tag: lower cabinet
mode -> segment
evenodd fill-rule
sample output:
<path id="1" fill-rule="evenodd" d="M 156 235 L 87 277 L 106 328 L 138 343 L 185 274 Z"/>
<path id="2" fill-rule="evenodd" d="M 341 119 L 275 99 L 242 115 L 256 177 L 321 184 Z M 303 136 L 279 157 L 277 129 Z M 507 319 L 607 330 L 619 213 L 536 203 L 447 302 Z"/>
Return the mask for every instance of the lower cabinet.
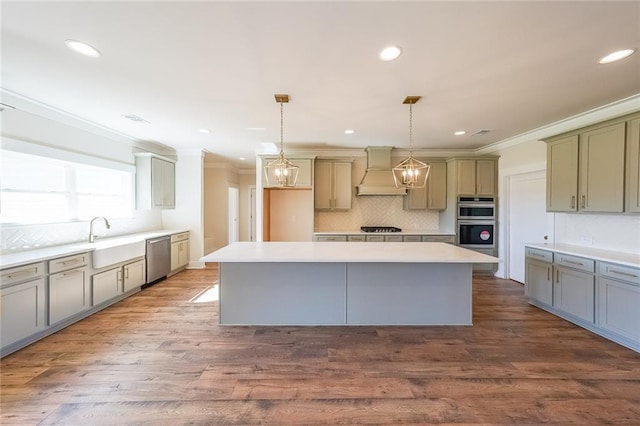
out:
<path id="1" fill-rule="evenodd" d="M 127 292 L 143 285 L 146 281 L 146 268 L 145 259 L 142 259 L 123 266 L 123 291 Z"/>
<path id="2" fill-rule="evenodd" d="M 530 303 L 570 321 L 591 331 L 634 350 L 640 353 L 640 268 L 556 252 L 527 247 L 525 247 L 526 258 L 525 291 Z"/>
<path id="3" fill-rule="evenodd" d="M 92 280 L 92 305 L 95 306 L 111 299 L 123 293 L 122 278 L 122 267 L 119 267 L 93 275 Z"/>
<path id="4" fill-rule="evenodd" d="M 45 282 L 44 278 L 39 278 L 19 284 L 0 290 L 0 346 L 3 348 L 30 336 L 31 335 L 45 329 L 46 324 L 45 317 Z"/>
<path id="5" fill-rule="evenodd" d="M 554 285 L 553 304 L 555 308 L 589 322 L 594 323 L 594 275 L 584 272 L 562 267 L 557 267 L 555 272 L 556 278 Z"/>
<path id="6" fill-rule="evenodd" d="M 640 346 L 640 269 L 600 262 L 599 267 L 599 275 L 597 284 L 598 298 L 598 315 L 597 322 L 600 327 L 639 344 Z"/>
<path id="7" fill-rule="evenodd" d="M 171 235 L 171 265 L 170 269 L 172 272 L 177 271 L 183 269 L 188 265 L 189 261 L 189 232 L 185 232 L 183 233 Z"/>
<path id="8" fill-rule="evenodd" d="M 87 272 L 85 268 L 67 271 L 55 274 L 49 276 L 49 325 L 51 325 L 68 318 L 89 308 L 90 304 L 87 277 Z"/>
<path id="9" fill-rule="evenodd" d="M 552 264 L 538 261 L 527 258 L 525 264 L 525 295 L 530 298 L 550 306 L 553 304 L 553 297 Z"/>

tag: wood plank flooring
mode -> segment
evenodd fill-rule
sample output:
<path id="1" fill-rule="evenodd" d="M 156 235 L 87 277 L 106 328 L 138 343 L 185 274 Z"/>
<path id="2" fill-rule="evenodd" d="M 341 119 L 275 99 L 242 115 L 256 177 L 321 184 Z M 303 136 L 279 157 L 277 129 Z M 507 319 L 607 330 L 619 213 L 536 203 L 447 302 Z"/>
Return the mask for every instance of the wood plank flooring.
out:
<path id="1" fill-rule="evenodd" d="M 474 327 L 219 327 L 216 302 L 198 303 L 189 302 L 218 278 L 216 264 L 205 269 L 184 271 L 0 361 L 2 425 L 59 424 L 67 425 L 134 424 L 346 424 L 459 423 L 470 424 L 640 424 L 640 355 L 527 304 L 520 284 L 491 277 L 474 277 Z"/>

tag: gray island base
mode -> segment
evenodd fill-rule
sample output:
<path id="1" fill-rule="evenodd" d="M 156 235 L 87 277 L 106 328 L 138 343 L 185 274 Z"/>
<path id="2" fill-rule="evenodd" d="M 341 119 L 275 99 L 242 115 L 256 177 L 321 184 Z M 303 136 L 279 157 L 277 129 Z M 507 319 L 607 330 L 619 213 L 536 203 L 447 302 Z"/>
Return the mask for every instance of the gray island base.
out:
<path id="1" fill-rule="evenodd" d="M 497 258 L 443 243 L 436 243 L 280 242 L 246 243 L 233 243 L 202 258 L 203 262 L 219 262 L 220 308 L 220 324 L 225 325 L 472 325 L 472 263 L 498 263 Z"/>

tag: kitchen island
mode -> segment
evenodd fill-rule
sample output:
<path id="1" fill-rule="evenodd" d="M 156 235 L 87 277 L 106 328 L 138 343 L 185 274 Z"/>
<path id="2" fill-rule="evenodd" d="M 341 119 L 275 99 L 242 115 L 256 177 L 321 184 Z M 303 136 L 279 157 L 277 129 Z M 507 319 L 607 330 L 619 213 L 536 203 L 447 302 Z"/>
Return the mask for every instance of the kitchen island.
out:
<path id="1" fill-rule="evenodd" d="M 472 263 L 498 263 L 497 258 L 444 243 L 286 242 L 237 242 L 204 256 L 202 262 L 219 262 L 220 324 L 229 325 L 472 325 Z"/>

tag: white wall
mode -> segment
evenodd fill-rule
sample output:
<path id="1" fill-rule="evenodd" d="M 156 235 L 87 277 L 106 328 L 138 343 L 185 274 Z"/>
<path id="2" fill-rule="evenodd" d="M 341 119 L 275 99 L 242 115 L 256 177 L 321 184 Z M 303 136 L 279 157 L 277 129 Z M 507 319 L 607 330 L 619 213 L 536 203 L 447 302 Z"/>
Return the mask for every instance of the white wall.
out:
<path id="1" fill-rule="evenodd" d="M 203 161 L 204 153 L 198 149 L 191 151 L 181 151 L 177 152 L 178 160 L 175 167 L 176 209 L 162 210 L 162 228 L 167 229 L 173 229 L 178 230 L 185 229 L 190 231 L 189 264 L 190 269 L 205 266 L 199 260 L 204 254 L 203 194 L 204 183 L 203 172 Z"/>
<path id="2" fill-rule="evenodd" d="M 80 123 L 76 126 L 58 121 L 36 114 L 17 109 L 6 109 L 1 113 L 2 123 L 1 133 L 4 145 L 9 138 L 30 145 L 50 147 L 65 151 L 84 154 L 125 164 L 134 165 L 133 146 L 117 136 L 110 137 L 88 131 L 85 124 Z M 0 255 L 19 251 L 88 240 L 89 221 L 40 225 L 2 225 L 0 229 Z M 102 236 L 115 236 L 160 229 L 162 228 L 162 218 L 159 210 L 134 211 L 132 218 L 110 220 L 111 228 Z M 68 116 L 66 122 L 74 122 Z M 3 95 L 3 102 L 8 97 Z M 11 102 L 18 107 L 18 102 Z"/>

